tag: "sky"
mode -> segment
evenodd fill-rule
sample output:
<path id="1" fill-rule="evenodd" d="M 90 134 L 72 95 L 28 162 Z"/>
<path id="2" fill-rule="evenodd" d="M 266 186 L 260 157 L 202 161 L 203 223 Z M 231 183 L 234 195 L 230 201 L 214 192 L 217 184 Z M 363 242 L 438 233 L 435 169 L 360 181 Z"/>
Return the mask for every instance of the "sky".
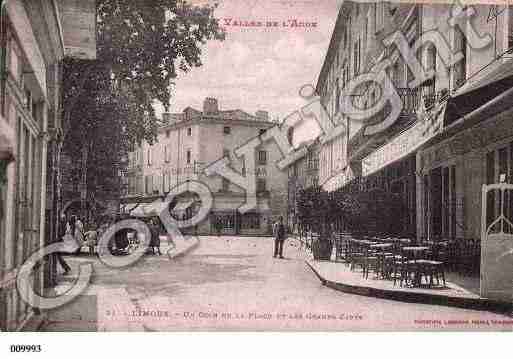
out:
<path id="1" fill-rule="evenodd" d="M 179 72 L 170 106 L 170 112 L 182 112 L 185 107 L 190 106 L 201 110 L 204 97 L 217 97 L 221 110 L 240 109 L 253 114 L 258 110 L 268 111 L 271 119 L 281 119 L 307 103 L 298 94 L 299 89 L 306 84 L 316 85 L 318 75 L 321 69 L 342 0 L 219 0 L 215 15 L 226 29 L 226 38 L 223 42 L 209 41 L 203 48 L 202 59 L 203 65 L 186 73 Z M 240 26 L 240 22 L 260 22 L 265 26 Z M 309 27 L 291 26 L 294 19 L 298 22 L 309 23 Z M 268 21 L 277 22 L 279 26 L 265 27 Z M 163 110 L 161 106 L 157 106 L 157 113 L 159 117 Z M 209 0 L 192 0 L 195 4 L 200 1 L 204 3 Z"/>

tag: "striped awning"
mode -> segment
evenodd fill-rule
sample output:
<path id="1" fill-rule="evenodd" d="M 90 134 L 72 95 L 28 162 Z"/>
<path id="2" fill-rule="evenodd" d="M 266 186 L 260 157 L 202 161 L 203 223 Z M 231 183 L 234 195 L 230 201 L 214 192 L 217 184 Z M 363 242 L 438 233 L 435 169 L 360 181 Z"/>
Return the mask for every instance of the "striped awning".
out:
<path id="1" fill-rule="evenodd" d="M 170 204 L 166 202 L 162 202 L 154 201 L 156 202 L 140 204 L 131 211 L 130 210 L 130 215 L 134 217 L 142 217 L 140 218 L 149 217 L 156 217 L 160 215 L 167 207 Z"/>

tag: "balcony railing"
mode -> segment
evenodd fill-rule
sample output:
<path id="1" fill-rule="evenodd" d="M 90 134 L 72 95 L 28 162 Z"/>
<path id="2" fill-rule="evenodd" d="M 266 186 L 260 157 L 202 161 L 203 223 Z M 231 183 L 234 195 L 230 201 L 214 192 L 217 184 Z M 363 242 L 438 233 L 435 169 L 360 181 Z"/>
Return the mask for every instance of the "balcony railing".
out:
<path id="1" fill-rule="evenodd" d="M 403 104 L 402 114 L 410 114 L 415 113 L 418 107 L 419 103 L 419 93 L 418 89 L 404 88 L 397 88 L 397 92 L 402 100 Z"/>
<path id="2" fill-rule="evenodd" d="M 436 101 L 436 95 L 434 83 L 430 84 L 429 84 L 423 88 L 423 93 L 424 105 L 426 109 L 431 109 L 434 105 Z"/>

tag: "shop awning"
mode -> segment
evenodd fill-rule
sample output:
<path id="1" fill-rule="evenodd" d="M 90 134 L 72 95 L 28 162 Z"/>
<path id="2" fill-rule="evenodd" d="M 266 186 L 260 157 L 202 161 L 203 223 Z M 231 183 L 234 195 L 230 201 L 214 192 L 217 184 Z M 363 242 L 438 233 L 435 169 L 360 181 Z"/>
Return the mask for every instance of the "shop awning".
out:
<path id="1" fill-rule="evenodd" d="M 450 99 L 449 97 L 444 119 L 444 127 L 446 127 L 475 110 L 481 107 L 497 97 L 509 89 L 513 88 L 513 59 L 498 60 L 489 65 L 476 75 L 470 78 Z"/>
<path id="2" fill-rule="evenodd" d="M 218 201 L 214 201 L 214 205 L 213 206 L 212 211 L 225 212 L 234 212 L 245 203 L 242 201 L 239 203 L 228 202 Z M 253 209 L 249 212 L 257 212 L 261 213 L 265 212 L 269 212 L 270 210 L 269 203 L 268 205 L 267 201 L 262 201 L 264 202 L 258 202 L 254 209 Z"/>

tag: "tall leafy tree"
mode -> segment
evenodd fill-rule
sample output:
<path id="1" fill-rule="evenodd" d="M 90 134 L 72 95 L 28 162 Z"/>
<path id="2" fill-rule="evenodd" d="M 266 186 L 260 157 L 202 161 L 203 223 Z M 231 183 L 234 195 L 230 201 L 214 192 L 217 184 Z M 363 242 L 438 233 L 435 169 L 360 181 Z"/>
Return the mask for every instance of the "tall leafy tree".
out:
<path id="1" fill-rule="evenodd" d="M 171 98 L 172 86 L 180 71 L 187 72 L 192 68 L 201 66 L 202 47 L 210 40 L 224 40 L 225 35 L 214 15 L 215 6 L 208 5 L 196 6 L 181 0 L 97 0 L 97 60 L 93 61 L 65 59 L 63 71 L 63 116 L 64 150 L 75 165 L 71 172 L 84 183 L 97 188 L 101 181 L 108 182 L 112 175 L 108 176 L 108 172 L 118 169 L 119 160 L 127 150 L 144 140 L 151 143 L 155 140 L 156 130 L 159 124 L 155 116 L 154 106 L 156 101 L 161 103 L 167 111 Z M 109 183 L 115 187 L 117 183 Z"/>

